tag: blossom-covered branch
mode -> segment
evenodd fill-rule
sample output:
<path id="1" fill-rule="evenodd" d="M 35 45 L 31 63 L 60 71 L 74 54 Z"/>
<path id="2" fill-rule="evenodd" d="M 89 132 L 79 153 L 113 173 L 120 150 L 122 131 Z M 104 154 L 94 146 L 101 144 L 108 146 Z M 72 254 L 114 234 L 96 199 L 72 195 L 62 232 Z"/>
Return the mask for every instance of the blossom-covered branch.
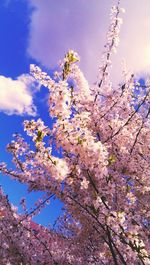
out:
<path id="1" fill-rule="evenodd" d="M 137 83 L 133 74 L 116 88 L 112 87 L 109 74 L 109 68 L 111 55 L 115 50 L 119 41 L 118 37 L 121 23 L 119 16 L 121 10 L 119 0 L 117 6 L 113 7 L 111 13 L 111 21 L 101 65 L 99 69 L 98 81 L 95 87 L 90 87 L 84 75 L 77 64 L 79 60 L 78 54 L 72 50 L 67 53 L 61 63 L 59 69 L 54 78 L 50 77 L 37 66 L 31 64 L 31 73 L 38 82 L 49 89 L 49 106 L 50 116 L 55 118 L 52 129 L 48 128 L 41 119 L 24 122 L 24 129 L 33 142 L 31 146 L 19 135 L 14 135 L 14 140 L 7 146 L 7 150 L 12 154 L 15 169 L 9 169 L 5 163 L 1 163 L 0 168 L 1 172 L 23 183 L 27 183 L 30 191 L 35 190 L 44 191 L 46 196 L 45 200 L 33 210 L 21 216 L 15 212 L 5 196 L 1 194 L 0 224 L 2 237 L 0 254 L 3 264 L 23 264 L 74 265 L 93 264 L 138 265 L 150 263 L 149 228 L 150 224 L 149 213 L 150 197 L 149 142 L 149 114 L 150 88 L 148 79 L 144 86 Z M 53 229 L 47 229 L 39 226 L 32 230 L 32 218 L 46 203 L 46 199 L 55 196 L 64 203 L 64 212 Z M 52 152 L 54 142 L 57 149 L 62 148 L 62 157 L 55 156 Z"/>

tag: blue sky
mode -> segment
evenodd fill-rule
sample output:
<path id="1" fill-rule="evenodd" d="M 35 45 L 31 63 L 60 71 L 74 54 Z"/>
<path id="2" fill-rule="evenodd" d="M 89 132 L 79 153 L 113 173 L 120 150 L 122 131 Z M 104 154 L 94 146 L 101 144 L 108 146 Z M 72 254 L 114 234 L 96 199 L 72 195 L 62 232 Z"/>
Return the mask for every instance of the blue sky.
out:
<path id="1" fill-rule="evenodd" d="M 7 86 L 12 86 L 15 79 L 16 79 L 23 74 L 29 74 L 29 65 L 36 61 L 29 57 L 26 51 L 28 44 L 29 26 L 32 9 L 23 1 L 10 1 L 9 5 L 5 5 L 5 1 L 0 1 L 0 35 L 2 36 L 0 44 L 0 76 L 1 74 L 0 83 L 0 96 L 2 91 L 8 89 L 8 94 L 5 95 L 4 101 L 8 99 L 6 97 L 11 92 Z M 12 139 L 12 134 L 16 132 L 20 133 L 26 136 L 23 130 L 22 124 L 25 119 L 31 119 L 34 117 L 26 113 L 22 113 L 22 109 L 20 110 L 18 103 L 18 114 L 12 114 L 16 112 L 10 101 L 10 109 L 8 105 L 2 109 L 2 103 L 0 108 L 1 112 L 0 113 L 0 161 L 6 161 L 11 168 L 11 155 L 6 152 L 6 146 Z M 27 197 L 28 207 L 34 207 L 34 203 L 37 199 L 42 197 L 44 193 L 33 192 L 32 194 L 28 194 L 26 185 L 20 184 L 17 181 L 11 180 L 8 177 L 0 175 L 0 182 L 6 194 L 8 194 L 10 201 L 19 207 L 20 197 Z M 53 223 L 55 219 L 60 213 L 61 204 L 56 200 L 51 203 L 46 209 L 43 209 L 41 214 L 35 218 L 36 221 L 44 225 L 48 225 L 48 223 Z M 39 91 L 33 96 L 33 101 L 37 108 L 37 117 L 34 118 L 42 117 L 48 125 L 51 122 L 48 114 L 48 108 L 46 98 L 47 94 L 46 89 L 41 91 Z M 6 79 L 7 82 L 1 82 L 2 77 L 5 78 L 11 78 L 10 82 Z M 16 84 L 15 82 L 16 94 L 21 87 Z M 25 104 L 27 102 L 20 102 Z M 1 97 L 0 101 L 2 101 Z"/>
<path id="2" fill-rule="evenodd" d="M 30 63 L 36 63 L 51 74 L 60 58 L 62 58 L 68 49 L 74 49 L 78 51 L 81 57 L 81 67 L 91 84 L 97 75 L 98 64 L 105 41 L 106 32 L 109 24 L 109 17 L 110 7 L 117 2 L 114 0 L 107 1 L 87 0 L 22 0 L 1 0 L 0 5 L 0 107 L 0 161 L 6 161 L 11 167 L 11 158 L 5 149 L 6 145 L 11 141 L 13 133 L 17 132 L 22 134 L 26 137 L 22 126 L 23 120 L 42 117 L 48 126 L 52 124 L 48 114 L 47 95 L 47 90 L 43 88 L 39 89 L 38 87 L 34 86 L 33 81 L 29 75 L 29 69 Z M 121 78 L 120 67 L 122 58 L 125 58 L 129 69 L 134 69 L 138 76 L 143 76 L 149 73 L 150 65 L 150 0 L 145 0 L 144 5 L 141 7 L 141 0 L 136 0 L 136 8 L 134 1 L 127 0 L 122 2 L 122 6 L 126 8 L 126 14 L 122 15 L 124 20 L 121 32 L 121 42 L 117 54 L 113 59 L 115 67 L 112 73 L 112 78 L 114 82 L 118 82 Z M 36 193 L 27 195 L 27 187 L 12 180 L 5 176 L 0 176 L 0 182 L 5 192 L 14 204 L 19 205 L 19 201 L 21 197 L 27 197 L 29 207 L 34 204 L 37 198 L 43 194 Z M 46 226 L 49 222 L 53 223 L 55 219 L 60 213 L 61 204 L 57 200 L 41 212 L 43 213 L 35 219 L 36 221 Z"/>

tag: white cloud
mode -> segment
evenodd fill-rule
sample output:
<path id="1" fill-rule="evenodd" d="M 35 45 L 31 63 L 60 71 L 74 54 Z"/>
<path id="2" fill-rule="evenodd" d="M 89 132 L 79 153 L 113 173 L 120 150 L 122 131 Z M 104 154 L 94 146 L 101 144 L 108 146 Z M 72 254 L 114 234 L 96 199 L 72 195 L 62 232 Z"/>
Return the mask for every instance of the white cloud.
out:
<path id="1" fill-rule="evenodd" d="M 69 49 L 73 49 L 77 51 L 81 58 L 81 66 L 88 76 L 88 77 L 93 76 L 93 73 L 96 72 L 98 65 L 98 59 L 100 58 L 103 45 L 109 23 L 109 14 L 113 1 L 114 0 L 105 1 L 91 0 L 80 0 L 54 0 L 56 1 L 48 0 L 30 0 L 30 2 L 36 8 L 31 17 L 30 32 L 29 47 L 28 49 L 29 55 L 41 62 L 44 65 L 48 67 L 52 67 L 56 65 L 60 59 L 64 57 L 64 55 Z"/>
<path id="2" fill-rule="evenodd" d="M 35 116 L 36 114 L 36 108 L 33 103 L 33 93 L 35 92 L 33 88 L 34 81 L 33 78 L 28 75 L 21 75 L 15 80 L 12 79 L 4 76 L 0 76 L 0 111 L 5 113 L 9 115 L 15 114 L 19 115 L 23 115 L 25 114 Z"/>
<path id="3" fill-rule="evenodd" d="M 93 81 L 97 74 L 98 63 L 100 59 L 102 50 L 105 43 L 105 38 L 109 22 L 109 15 L 110 7 L 118 1 L 112 0 L 107 1 L 99 0 L 62 0 L 27 0 L 36 8 L 31 17 L 30 37 L 28 51 L 31 56 L 39 61 L 44 65 L 48 67 L 53 67 L 69 48 L 77 50 L 81 56 L 81 67 L 90 81 Z M 148 0 L 143 1 L 139 0 L 133 1 L 128 0 L 122 1 L 122 5 L 126 10 L 126 14 L 122 15 L 124 20 L 121 32 L 121 40 L 117 55 L 114 58 L 113 79 L 117 79 L 120 72 L 121 60 L 125 57 L 128 67 L 135 72 L 149 72 L 150 68 L 150 1 Z"/>

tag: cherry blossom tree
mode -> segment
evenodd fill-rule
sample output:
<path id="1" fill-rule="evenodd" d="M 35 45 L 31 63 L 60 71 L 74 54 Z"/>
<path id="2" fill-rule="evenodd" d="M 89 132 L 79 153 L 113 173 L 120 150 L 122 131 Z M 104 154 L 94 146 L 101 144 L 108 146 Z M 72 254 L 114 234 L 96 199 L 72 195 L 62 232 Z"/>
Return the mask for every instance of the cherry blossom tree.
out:
<path id="1" fill-rule="evenodd" d="M 52 129 L 45 125 L 41 119 L 24 122 L 24 129 L 33 142 L 32 148 L 20 135 L 14 135 L 14 140 L 8 145 L 7 149 L 12 155 L 16 170 L 9 169 L 5 163 L 0 164 L 1 172 L 23 183 L 27 183 L 30 191 L 37 190 L 45 192 L 45 197 L 32 212 L 25 211 L 23 215 L 18 214 L 16 208 L 9 202 L 8 198 L 1 189 L 0 194 L 0 259 L 2 265 L 29 265 L 69 265 L 98 264 L 133 265 L 150 264 L 150 236 L 149 232 L 150 220 L 149 210 L 150 200 L 149 147 L 149 96 L 150 80 L 146 80 L 145 85 L 140 85 L 135 79 L 133 74 L 127 75 L 125 69 L 122 83 L 114 88 L 110 80 L 111 55 L 115 52 L 118 45 L 121 20 L 119 14 L 124 10 L 120 8 L 120 0 L 117 5 L 112 8 L 110 26 L 107 36 L 107 41 L 99 69 L 97 81 L 91 88 L 78 65 L 79 58 L 78 54 L 71 50 L 66 55 L 53 79 L 44 72 L 37 66 L 31 64 L 31 73 L 38 82 L 49 89 L 49 106 L 50 116 L 55 118 Z M 64 203 L 64 214 L 58 219 L 56 228 L 48 229 L 34 223 L 32 219 L 51 198 L 53 195 Z M 62 149 L 62 157 L 53 155 L 52 148 L 54 142 L 58 150 Z M 23 199 L 22 204 L 25 208 L 25 203 Z"/>

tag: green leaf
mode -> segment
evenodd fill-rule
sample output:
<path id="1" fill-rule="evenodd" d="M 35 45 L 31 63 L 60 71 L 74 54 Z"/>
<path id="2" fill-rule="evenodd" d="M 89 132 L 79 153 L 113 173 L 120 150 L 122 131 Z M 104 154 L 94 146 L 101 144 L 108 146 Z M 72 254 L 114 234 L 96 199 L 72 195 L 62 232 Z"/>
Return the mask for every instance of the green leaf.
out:
<path id="1" fill-rule="evenodd" d="M 109 165 L 111 165 L 115 163 L 116 161 L 116 157 L 112 154 L 111 154 L 108 159 Z"/>
<path id="2" fill-rule="evenodd" d="M 38 142 L 42 141 L 43 137 L 43 135 L 42 131 L 38 131 L 37 134 L 36 142 Z"/>

